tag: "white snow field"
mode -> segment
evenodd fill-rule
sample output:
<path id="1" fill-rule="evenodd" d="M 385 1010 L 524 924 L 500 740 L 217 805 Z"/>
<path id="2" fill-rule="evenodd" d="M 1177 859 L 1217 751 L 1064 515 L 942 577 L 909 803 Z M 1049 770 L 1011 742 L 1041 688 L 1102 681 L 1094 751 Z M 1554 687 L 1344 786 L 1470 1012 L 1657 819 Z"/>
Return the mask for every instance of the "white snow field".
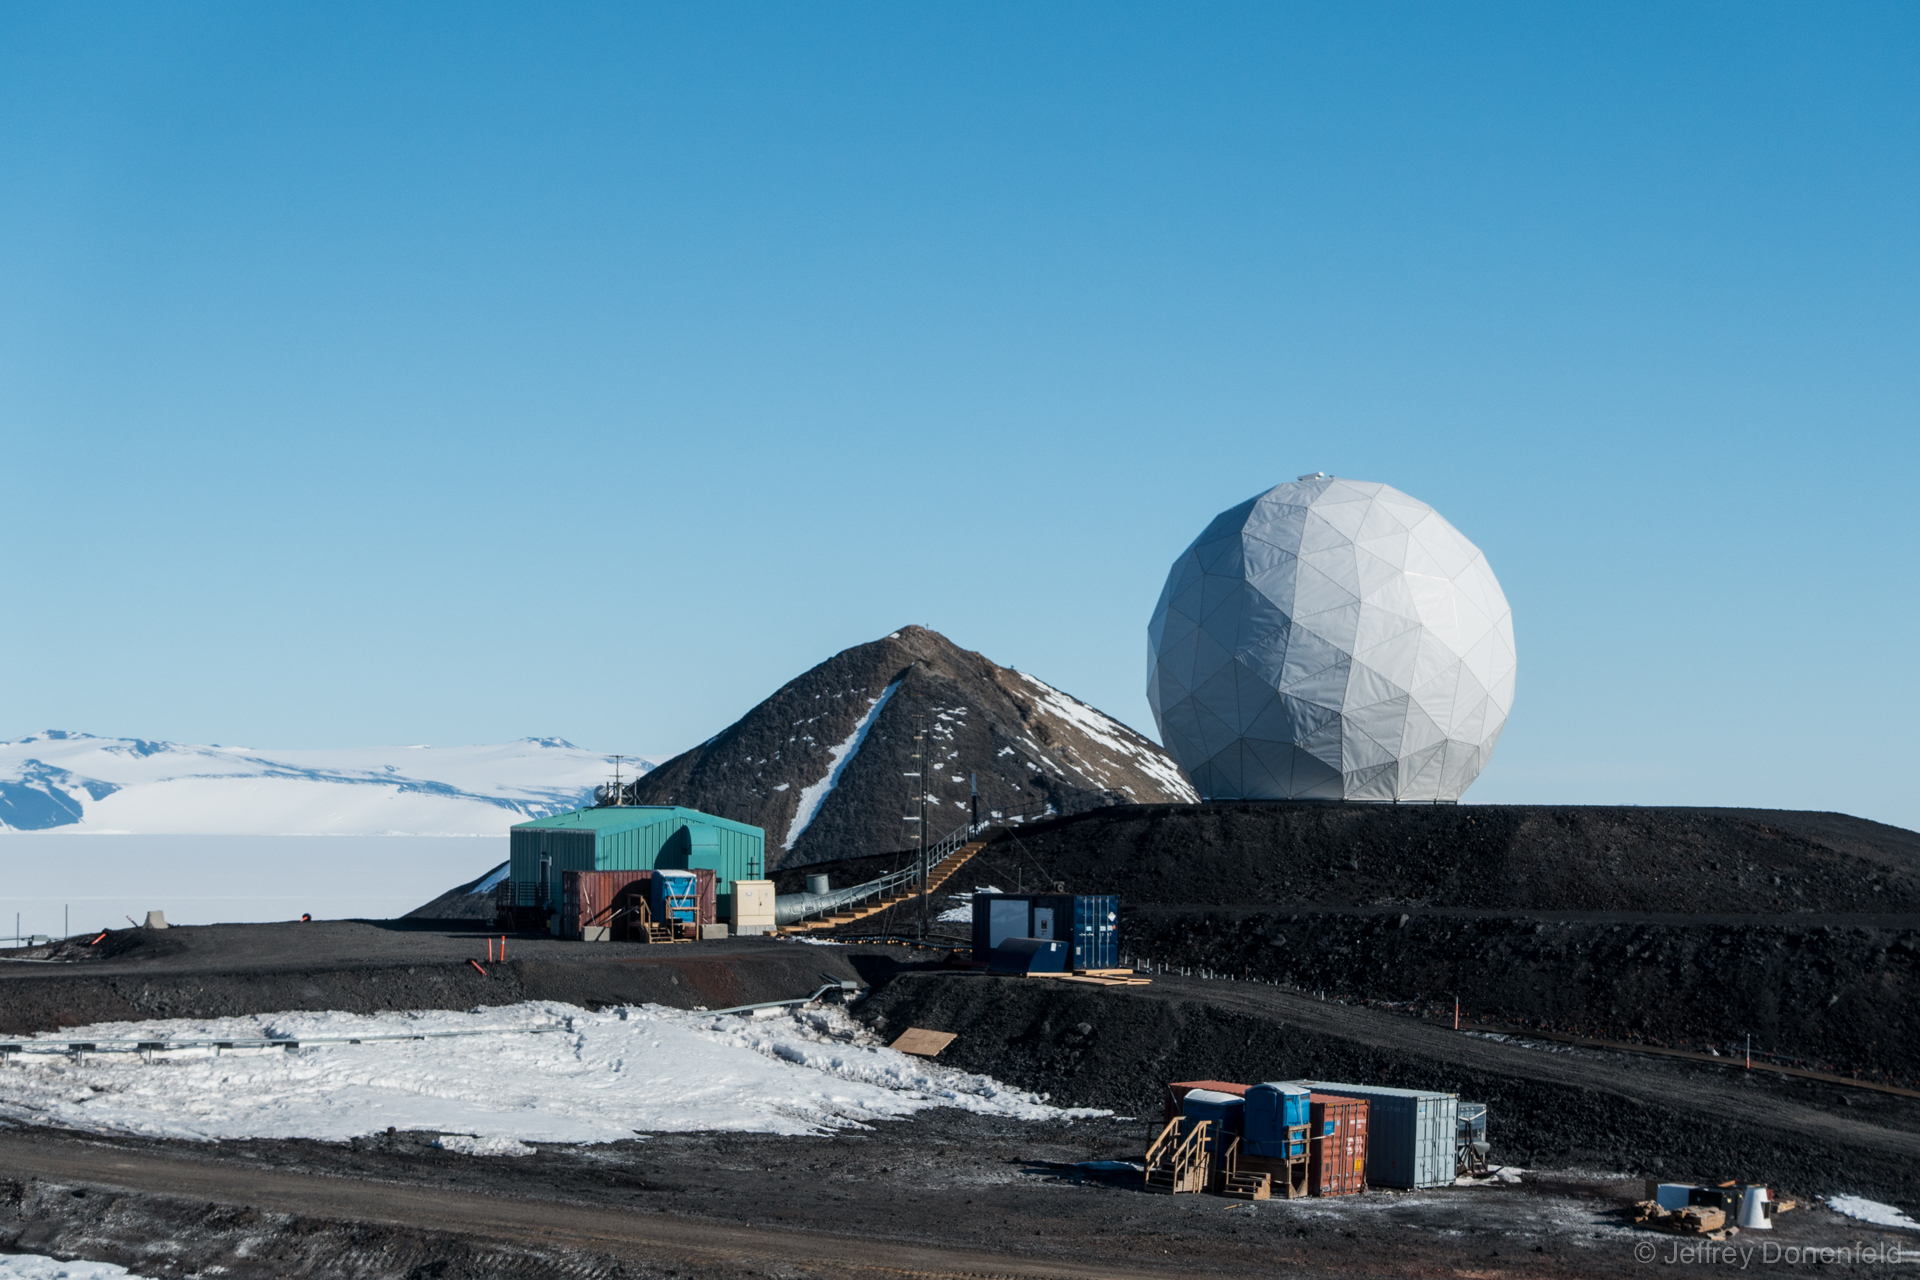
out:
<path id="1" fill-rule="evenodd" d="M 507 859 L 506 825 L 491 837 L 0 834 L 0 939 L 14 937 L 16 913 L 23 934 L 56 936 L 126 926 L 158 908 L 173 925 L 298 919 L 304 912 L 320 919 L 351 918 L 386 919 L 404 914 Z"/>
<path id="2" fill-rule="evenodd" d="M 1101 1116 L 1109 1112 L 1052 1108 L 1040 1097 L 890 1049 L 837 1008 L 766 1011 L 760 1016 L 718 1015 L 648 1006 L 592 1012 L 551 1001 L 503 1007 L 366 1016 L 331 1013 L 288 1013 L 238 1018 L 96 1024 L 37 1039 L 71 1041 L 320 1037 L 458 1031 L 498 1033 L 429 1040 L 242 1050 L 187 1049 L 156 1053 L 150 1063 L 131 1053 L 86 1055 L 79 1064 L 60 1054 L 20 1053 L 0 1070 L 0 1115 L 30 1123 L 181 1139 L 307 1138 L 337 1141 L 388 1129 L 438 1131 L 447 1149 L 510 1156 L 525 1142 L 596 1143 L 632 1138 L 637 1132 L 713 1130 L 797 1135 L 865 1125 L 941 1105 L 1023 1119 Z"/>
<path id="3" fill-rule="evenodd" d="M 123 925 L 157 908 L 174 924 L 344 917 L 385 918 L 403 914 L 504 860 L 509 826 L 584 804 L 612 771 L 607 757 L 552 737 L 475 747 L 381 747 L 328 750 L 259 750 L 106 737 L 52 730 L 0 744 L 0 938 L 23 933 L 53 935 Z M 651 769 L 653 761 L 639 757 L 622 765 L 629 776 Z"/>
<path id="4" fill-rule="evenodd" d="M 62 1262 L 47 1256 L 34 1254 L 0 1254 L 0 1280 L 142 1280 L 124 1268 L 110 1263 L 82 1261 Z"/>
<path id="5" fill-rule="evenodd" d="M 1880 1226 L 1914 1229 L 1920 1229 L 1920 1224 L 1896 1207 L 1856 1196 L 1848 1195 L 1836 1195 L 1828 1198 L 1827 1205 L 1835 1212 Z"/>
<path id="6" fill-rule="evenodd" d="M 504 744 L 464 747 L 397 746 L 316 750 L 270 750 L 105 737 L 53 730 L 0 744 L 0 830 L 156 834 L 500 835 L 513 823 L 579 807 L 612 772 L 608 757 L 554 738 L 530 738 Z M 631 775 L 647 771 L 655 761 L 636 757 L 623 766 Z"/>

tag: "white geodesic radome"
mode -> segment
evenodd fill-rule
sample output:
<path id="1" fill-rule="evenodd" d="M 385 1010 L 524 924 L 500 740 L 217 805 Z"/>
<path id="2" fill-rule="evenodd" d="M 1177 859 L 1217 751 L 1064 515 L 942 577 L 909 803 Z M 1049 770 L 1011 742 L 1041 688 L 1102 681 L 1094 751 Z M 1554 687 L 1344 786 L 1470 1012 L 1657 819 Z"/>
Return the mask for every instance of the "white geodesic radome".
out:
<path id="1" fill-rule="evenodd" d="M 1509 605 L 1484 556 L 1431 507 L 1386 485 L 1316 475 L 1280 485 L 1219 515 L 1174 563 L 1150 623 L 1148 697 L 1165 745 L 1204 796 L 1214 799 L 1456 800 L 1486 765 L 1513 703 L 1516 660 Z"/>

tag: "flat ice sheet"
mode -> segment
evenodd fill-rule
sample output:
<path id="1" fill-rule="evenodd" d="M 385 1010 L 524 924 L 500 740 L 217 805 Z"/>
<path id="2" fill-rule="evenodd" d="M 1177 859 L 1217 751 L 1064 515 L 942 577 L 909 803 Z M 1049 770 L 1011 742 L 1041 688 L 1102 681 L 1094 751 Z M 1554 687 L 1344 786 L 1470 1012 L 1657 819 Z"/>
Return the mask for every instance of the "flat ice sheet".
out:
<path id="1" fill-rule="evenodd" d="M 25 934 L 88 933 L 145 919 L 148 910 L 162 910 L 170 924 L 296 920 L 305 912 L 322 919 L 396 917 L 485 872 L 508 856 L 508 836 L 373 836 L 115 835 L 0 833 L 0 864 L 8 875 L 4 931 L 11 935 L 16 910 Z"/>
<path id="2" fill-rule="evenodd" d="M 506 1142 L 596 1143 L 631 1138 L 636 1132 L 716 1130 L 795 1135 L 863 1125 L 940 1105 L 1025 1119 L 1103 1115 L 1107 1112 L 1052 1108 L 1040 1097 L 890 1049 L 837 1008 L 786 1011 L 774 1016 L 715 1015 L 650 1006 L 592 1012 L 552 1001 L 503 1007 L 366 1016 L 337 1013 L 288 1013 L 240 1018 L 97 1024 L 39 1038 L 49 1040 L 308 1038 L 457 1030 L 500 1032 L 448 1039 L 230 1051 L 178 1050 L 144 1063 L 133 1054 L 90 1055 L 77 1065 L 65 1056 L 22 1054 L 0 1069 L 0 1115 L 28 1122 L 184 1139 L 303 1138 L 338 1140 L 396 1128 L 503 1141 L 474 1148 L 507 1153 Z"/>

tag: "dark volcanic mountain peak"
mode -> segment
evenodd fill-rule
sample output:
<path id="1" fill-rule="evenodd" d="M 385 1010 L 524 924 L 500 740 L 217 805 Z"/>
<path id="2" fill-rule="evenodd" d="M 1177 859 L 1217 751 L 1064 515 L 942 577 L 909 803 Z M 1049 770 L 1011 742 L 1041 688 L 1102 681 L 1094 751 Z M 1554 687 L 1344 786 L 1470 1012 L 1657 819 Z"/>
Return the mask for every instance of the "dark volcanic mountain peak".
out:
<path id="1" fill-rule="evenodd" d="M 1151 741 L 1102 713 L 1026 674 L 1002 667 L 926 628 L 909 626 L 876 641 L 844 650 L 787 684 L 713 739 L 657 767 L 627 789 L 633 803 L 684 805 L 765 828 L 769 866 L 808 864 L 911 848 L 917 807 L 913 740 L 917 723 L 925 723 L 930 739 L 929 834 L 936 839 L 968 820 L 969 778 L 977 778 L 982 814 L 1074 813 L 1116 803 L 1192 802 L 1197 797 L 1176 763 Z"/>

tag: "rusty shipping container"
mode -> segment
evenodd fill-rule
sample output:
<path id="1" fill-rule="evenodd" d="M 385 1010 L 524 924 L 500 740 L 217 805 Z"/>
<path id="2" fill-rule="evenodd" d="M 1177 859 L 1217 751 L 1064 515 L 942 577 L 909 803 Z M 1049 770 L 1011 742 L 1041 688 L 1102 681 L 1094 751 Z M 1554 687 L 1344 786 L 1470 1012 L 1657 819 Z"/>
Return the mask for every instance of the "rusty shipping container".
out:
<path id="1" fill-rule="evenodd" d="M 1311 1130 L 1308 1191 L 1315 1196 L 1355 1194 L 1366 1190 L 1365 1167 L 1368 1148 L 1369 1102 L 1364 1099 L 1316 1093 L 1310 1094 Z"/>
<path id="2" fill-rule="evenodd" d="M 566 871 L 562 873 L 561 937 L 580 940 L 588 927 L 609 926 L 611 941 L 637 940 L 638 934 L 629 935 L 629 926 L 635 918 L 622 910 L 631 899 L 648 900 L 652 870 L 620 870 L 612 871 Z M 717 876 L 711 869 L 697 868 L 699 924 L 711 924 L 717 921 Z"/>

